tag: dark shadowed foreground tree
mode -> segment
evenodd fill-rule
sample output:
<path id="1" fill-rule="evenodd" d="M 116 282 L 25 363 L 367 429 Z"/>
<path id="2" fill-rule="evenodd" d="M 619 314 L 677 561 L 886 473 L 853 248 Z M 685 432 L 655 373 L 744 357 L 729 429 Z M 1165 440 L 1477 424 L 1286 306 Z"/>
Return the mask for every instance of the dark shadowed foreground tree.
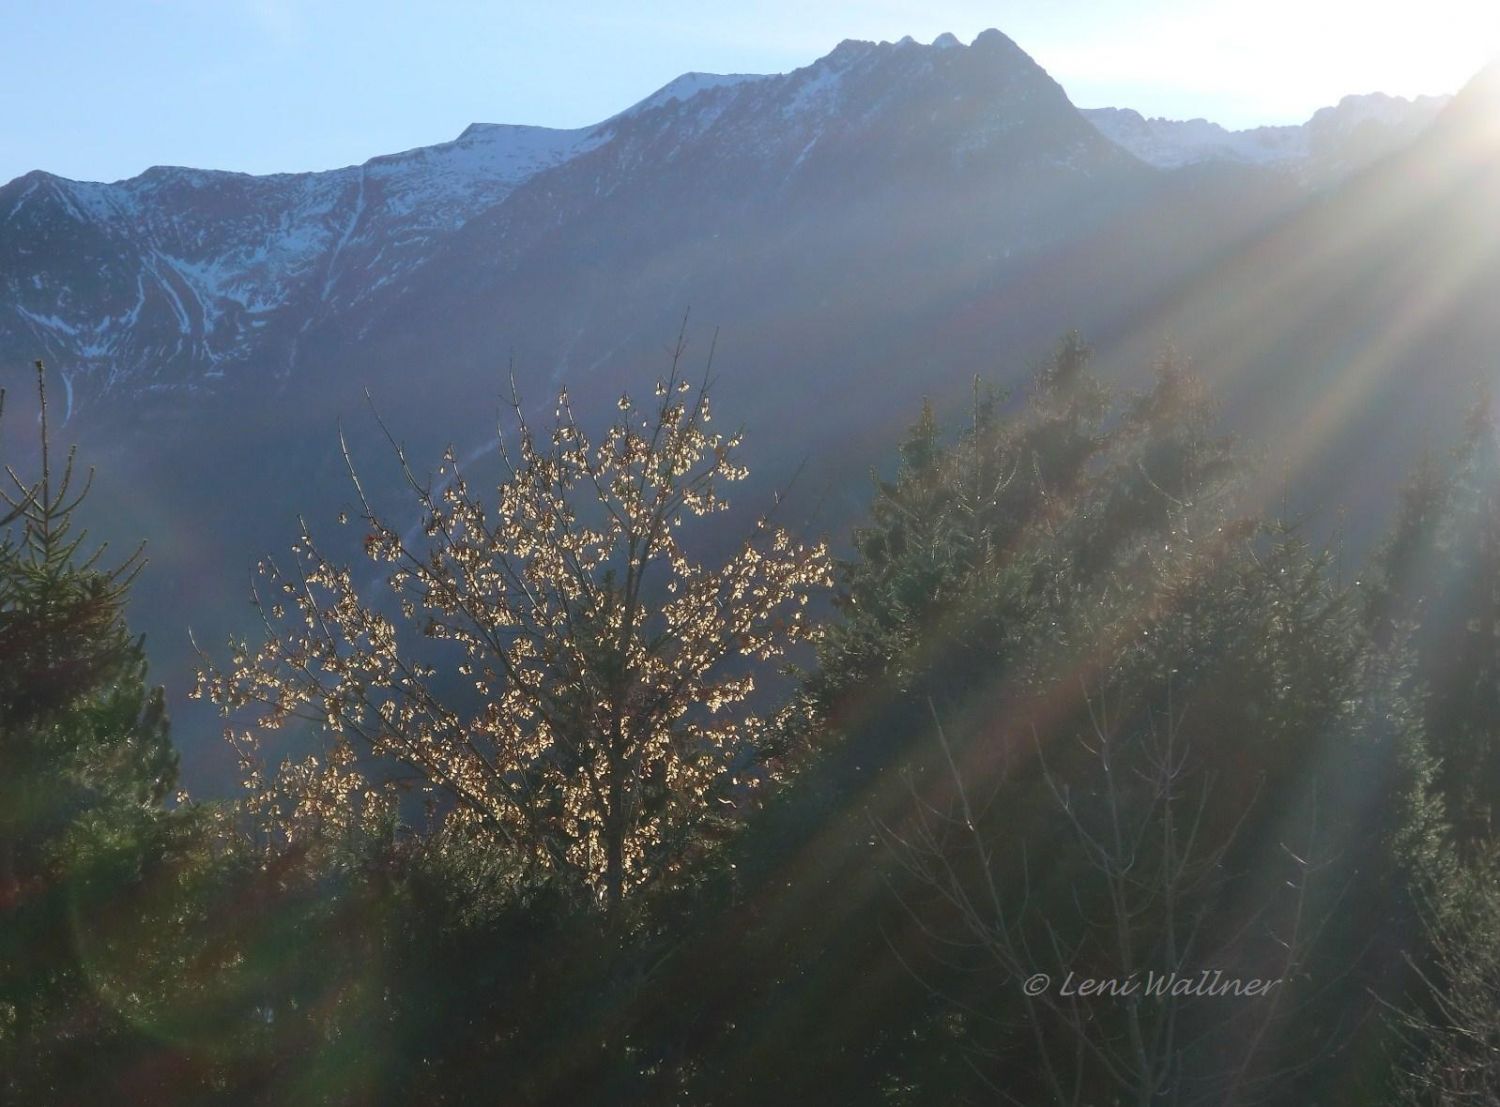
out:
<path id="1" fill-rule="evenodd" d="M 44 370 L 37 364 L 41 441 L 39 473 L 23 477 L 18 459 L 5 466 L 6 487 L 0 494 L 0 574 L 0 1098 L 20 1096 L 12 1102 L 65 1100 L 84 1072 L 99 1073 L 95 1060 L 129 1034 L 110 1003 L 96 993 L 78 939 L 97 920 L 79 912 L 93 881 L 138 873 L 159 850 L 167 819 L 159 807 L 175 780 L 176 758 L 168 740 L 162 692 L 147 688 L 142 643 L 129 634 L 123 617 L 127 591 L 140 563 L 138 555 L 106 567 L 104 548 L 90 549 L 74 518 L 90 482 L 78 477 L 72 452 L 60 468 L 51 456 Z"/>
<path id="2" fill-rule="evenodd" d="M 1500 1089 L 1500 860 L 1496 850 L 1495 817 L 1500 801 L 1500 451 L 1490 389 L 1482 385 L 1473 396 L 1455 446 L 1446 454 L 1426 455 L 1401 491 L 1394 528 L 1376 558 L 1367 613 L 1377 633 L 1409 638 L 1415 650 L 1412 684 L 1439 759 L 1429 787 L 1434 800 L 1449 816 L 1449 830 L 1423 876 L 1425 941 L 1410 954 L 1421 985 L 1392 1019 L 1406 1044 L 1400 1102 L 1435 1107 L 1496 1102 Z"/>
<path id="3" fill-rule="evenodd" d="M 0 518 L 6 529 L 0 537 L 0 766 L 0 910 L 15 902 L 25 881 L 36 874 L 44 846 L 82 807 L 98 800 L 85 794 L 102 788 L 136 793 L 129 797 L 139 803 L 158 803 L 175 778 L 175 760 L 168 743 L 161 693 L 143 691 L 144 658 L 140 642 L 129 635 L 123 616 L 124 601 L 140 564 L 138 554 L 113 567 L 103 566 L 104 548 L 90 549 L 73 522 L 76 510 L 88 492 L 91 475 L 80 484 L 71 451 L 61 469 L 55 472 L 49 446 L 44 370 L 37 364 L 42 439 L 39 476 L 30 480 L 8 466 Z"/>
<path id="4" fill-rule="evenodd" d="M 395 481 L 417 508 L 402 528 L 348 463 L 362 520 L 346 552 L 357 573 L 303 532 L 290 566 L 265 565 L 263 643 L 234 643 L 231 665 L 203 672 L 199 689 L 226 710 L 251 783 L 241 820 L 165 816 L 151 804 L 164 785 L 120 735 L 157 733 L 138 668 L 48 718 L 88 722 L 99 741 L 59 741 L 55 775 L 45 831 L 17 852 L 21 906 L 0 928 L 0 1093 L 22 1102 L 637 1105 L 881 1104 L 1387 1104 L 1394 1067 L 1430 1091 L 1490 1089 L 1497 903 L 1480 880 L 1455 879 L 1443 803 L 1460 806 L 1474 857 L 1486 857 L 1487 622 L 1466 623 L 1489 580 L 1486 528 L 1469 519 L 1427 531 L 1428 510 L 1468 496 L 1472 515 L 1488 512 L 1487 476 L 1441 500 L 1410 496 L 1387 564 L 1413 565 L 1422 600 L 1360 595 L 1295 528 L 1236 505 L 1240 460 L 1194 374 L 1168 356 L 1139 395 L 1114 395 L 1090 374 L 1088 347 L 1070 336 L 1013 401 L 977 388 L 962 431 L 950 438 L 925 406 L 838 572 L 837 619 L 814 631 L 807 601 L 827 579 L 826 555 L 761 521 L 743 542 L 726 535 L 722 484 L 742 477 L 734 438 L 710 434 L 707 394 L 670 376 L 644 410 L 624 396 L 597 436 L 563 397 L 545 436 L 520 417 L 487 479 L 448 456 L 431 482 L 417 477 L 395 441 Z M 21 595 L 28 513 L 57 497 L 44 473 L 16 484 L 1 581 Z M 817 663 L 782 709 L 761 674 L 799 640 L 815 642 Z M 1441 739 L 1461 770 L 1439 771 L 1421 723 L 1456 718 L 1479 737 Z M 1441 701 L 1426 698 L 1448 642 L 1464 641 L 1464 676 Z M 317 754 L 267 770 L 261 743 L 321 740 Z M 1428 938 L 1413 906 L 1414 885 L 1437 903 Z M 1136 992 L 1063 992 L 1069 974 Z M 1451 561 L 1452 585 L 1421 576 L 1423 561 Z M 1155 973 L 1197 986 L 1145 993 Z M 1214 991 L 1223 981 L 1256 981 L 1253 992 Z M 1420 973 L 1425 1007 L 1401 992 Z"/>
<path id="5" fill-rule="evenodd" d="M 1422 691 L 1422 713 L 1440 764 L 1435 783 L 1446 809 L 1460 854 L 1466 858 L 1482 857 L 1491 847 L 1500 800 L 1500 449 L 1489 390 L 1484 389 L 1471 401 L 1461 433 L 1445 465 L 1429 455 L 1401 490 L 1394 528 L 1376 558 L 1370 610 L 1379 633 L 1409 635 L 1416 656 L 1414 677 Z"/>
<path id="6" fill-rule="evenodd" d="M 1461 878 L 1433 888 L 1442 897 L 1428 905 L 1428 954 L 1420 968 L 1421 987 L 1408 1004 L 1391 1016 L 1410 1048 L 1397 1102 L 1412 1107 L 1452 1107 L 1500 1102 L 1500 884 L 1494 856 L 1471 862 Z"/>
<path id="7" fill-rule="evenodd" d="M 256 597 L 268 634 L 262 646 L 234 643 L 230 668 L 204 670 L 198 689 L 230 715 L 251 708 L 258 732 L 303 719 L 322 730 L 326 751 L 267 774 L 251 767 L 251 807 L 277 837 L 293 841 L 319 827 L 349 830 L 387 818 L 405 789 L 426 796 L 446 832 L 476 835 L 504 849 L 521 879 L 560 877 L 614 910 L 628 893 L 673 875 L 702 839 L 780 771 L 752 698 L 758 670 L 812 633 L 805 605 L 828 575 L 824 547 L 800 544 L 765 518 L 723 561 L 709 562 L 689 553 L 693 520 L 725 511 L 723 486 L 747 474 L 734 456 L 740 437 L 712 432 L 707 380 L 696 387 L 681 379 L 674 367 L 646 406 L 621 396 L 618 417 L 595 439 L 562 393 L 551 430 L 540 441 L 515 401 L 516 435 L 499 443 L 504 472 L 492 497 L 474 488 L 450 449 L 433 481 L 419 479 L 392 438 L 402 475 L 422 516 L 411 537 L 376 512 L 351 464 L 371 561 L 388 568 L 386 596 L 374 599 L 304 531 L 290 567 L 263 564 L 270 594 Z M 258 735 L 251 731 L 232 736 L 251 765 Z"/>
<path id="8" fill-rule="evenodd" d="M 1380 1095 L 1342 1078 L 1352 1042 L 1377 1006 L 1368 995 L 1404 934 L 1399 887 L 1427 764 L 1419 721 L 1403 694 L 1401 659 L 1364 635 L 1354 594 L 1335 580 L 1332 557 L 1312 551 L 1286 526 L 1233 513 L 1233 481 L 1242 471 L 1199 384 L 1178 360 L 1165 357 L 1148 392 L 1113 400 L 1088 373 L 1086 348 L 1072 338 L 1035 373 L 1026 403 L 1010 414 L 979 392 L 965 433 L 947 445 L 930 410 L 916 424 L 841 574 L 840 612 L 788 724 L 807 727 L 827 751 L 747 839 L 734 918 L 749 936 L 716 962 L 743 966 L 726 974 L 720 1038 L 700 1102 L 1250 1103 L 1323 1101 L 1322 1089 L 1343 1083 L 1351 1102 Z M 1200 978 L 1267 982 L 1248 995 L 1059 996 L 1067 975 L 1144 986 L 1148 975 Z M 1021 985 L 1035 973 L 1049 974 L 1051 993 L 1028 997 Z M 775 1034 L 803 1048 L 776 1051 L 763 1011 L 775 1011 Z M 753 861 L 758 847 L 779 852 L 785 869 Z"/>

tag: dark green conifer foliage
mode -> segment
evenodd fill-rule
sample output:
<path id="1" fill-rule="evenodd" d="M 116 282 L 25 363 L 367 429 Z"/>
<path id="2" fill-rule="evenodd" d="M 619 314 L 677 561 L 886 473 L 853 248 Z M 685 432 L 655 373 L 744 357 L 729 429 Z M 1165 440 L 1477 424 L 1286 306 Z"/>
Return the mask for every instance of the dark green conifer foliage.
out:
<path id="1" fill-rule="evenodd" d="M 406 836 L 393 819 L 306 850 L 239 849 L 231 822 L 160 807 L 175 771 L 164 710 L 120 611 L 138 559 L 112 569 L 72 526 L 86 482 L 46 458 L 36 479 L 13 475 L 0 516 L 0 839 L 8 865 L 0 912 L 0 1102 L 661 1104 L 1310 1103 L 1386 1103 L 1384 1003 L 1399 1004 L 1416 931 L 1408 884 L 1454 884 L 1444 804 L 1458 804 L 1475 854 L 1485 854 L 1496 648 L 1488 603 L 1500 563 L 1500 462 L 1485 410 L 1471 418 L 1452 474 L 1431 463 L 1415 477 L 1367 597 L 1344 585 L 1329 554 L 1280 521 L 1236 516 L 1232 495 L 1244 469 L 1200 381 L 1169 353 L 1141 394 L 1114 396 L 1090 373 L 1087 344 L 1070 334 L 1012 402 L 978 385 L 954 435 L 924 402 L 840 569 L 839 612 L 781 726 L 801 770 L 750 816 L 613 922 L 579 910 L 563 883 L 525 880 L 503 852 L 461 833 Z M 1097 1003 L 1029 1009 L 1019 988 L 1026 972 L 1095 976 L 1202 968 L 1287 978 L 1284 1006 Z M 1493 943 L 1500 912 L 1478 883 L 1443 919 L 1443 963 L 1480 1036 L 1454 1026 L 1466 1064 L 1494 1024 L 1495 957 L 1473 957 L 1454 929 L 1484 923 L 1475 941 Z M 1438 726 L 1449 765 L 1430 756 L 1423 723 Z"/>
<path id="2" fill-rule="evenodd" d="M 905 999 L 888 979 L 880 996 L 889 1087 L 909 1088 L 909 1103 L 940 1087 L 946 1101 L 987 1101 L 984 1088 L 1002 1086 L 1021 1102 L 1059 1102 L 1017 991 L 1019 963 L 1005 966 L 981 951 L 1002 931 L 1031 948 L 1030 970 L 1110 977 L 1169 964 L 1257 964 L 1299 976 L 1289 1004 L 1326 1030 L 1349 1012 L 1366 1021 L 1379 968 L 1401 945 L 1396 858 L 1431 844 L 1421 786 L 1431 768 L 1405 686 L 1399 645 L 1376 649 L 1328 553 L 1308 548 L 1292 527 L 1233 516 L 1233 487 L 1244 471 L 1202 385 L 1178 358 L 1164 354 L 1148 391 L 1116 401 L 1088 372 L 1088 347 L 1071 335 L 1035 373 L 1022 410 L 1002 416 L 999 403 L 977 396 L 969 428 L 949 445 L 925 408 L 902 447 L 895 480 L 877 485 L 872 513 L 842 574 L 842 619 L 829 629 L 798 718 L 835 731 L 834 749 L 807 780 L 832 811 L 819 848 L 847 817 L 851 869 L 891 863 L 860 848 L 871 823 L 888 831 L 897 863 L 874 882 L 894 891 L 898 910 L 872 896 L 866 877 L 842 874 L 816 893 L 820 903 L 843 905 L 837 939 L 827 946 L 783 946 L 785 980 L 821 979 L 820 995 L 840 992 L 840 965 L 855 975 L 894 957 L 920 981 Z M 1083 1081 L 1083 1102 L 1174 1092 L 1183 1102 L 1220 1103 L 1234 1080 L 1251 1096 L 1267 1074 L 1292 1065 L 1280 1083 L 1312 1079 L 1310 1061 L 1334 1042 L 1294 1028 L 1275 1010 L 1228 1019 L 1224 1010 L 1179 1011 L 1197 1030 L 1160 1054 L 1157 1075 L 1123 1082 L 1096 1051 L 1120 1058 L 1133 1030 L 1118 1008 L 1105 1006 L 1085 1026 L 1049 1015 L 1039 1025 L 1056 1073 Z M 1107 796 L 1143 848 L 1118 882 L 1093 845 L 1109 839 Z M 759 1095 L 797 1096 L 830 1077 L 790 1064 L 781 1083 L 758 1075 Z M 953 776 L 971 790 L 973 819 L 953 814 Z M 1294 951 L 1276 951 L 1298 911 L 1308 929 Z M 1172 780 L 1161 777 L 1163 735 L 1175 732 Z M 1340 904 L 1357 903 L 1363 933 L 1338 924 Z M 1110 922 L 1124 912 L 1132 937 L 1122 948 Z M 951 764 L 934 740 L 934 713 L 947 733 Z M 893 793 L 904 773 L 915 782 L 906 806 Z M 964 1092 L 955 1065 L 983 1072 Z M 1072 814 L 1059 807 L 1059 795 L 1077 797 Z M 995 914 L 988 877 L 1005 908 Z"/>
<path id="3" fill-rule="evenodd" d="M 1470 407 L 1447 468 L 1426 456 L 1401 492 L 1395 524 L 1377 559 L 1370 605 L 1371 618 L 1379 633 L 1408 635 L 1416 654 L 1414 675 L 1433 754 L 1438 764 L 1434 783 L 1452 825 L 1456 845 L 1465 858 L 1483 852 L 1500 812 L 1500 450 L 1489 391 L 1482 388 Z"/>
<path id="4" fill-rule="evenodd" d="M 38 362 L 38 392 L 41 402 L 42 453 L 40 477 L 30 482 L 12 468 L 6 470 L 11 487 L 5 494 L 10 524 L 0 555 L 0 842 L 0 895 L 15 898 L 21 881 L 40 872 L 46 845 L 80 809 L 108 801 L 158 805 L 175 781 L 175 758 L 168 740 L 162 692 L 145 690 L 143 644 L 130 635 L 124 619 L 125 596 L 141 565 L 139 551 L 116 566 L 104 566 L 105 547 L 89 548 L 86 533 L 76 528 L 75 512 L 88 493 L 92 474 L 79 481 L 72 450 L 59 470 L 51 459 L 44 371 Z"/>
<path id="5" fill-rule="evenodd" d="M 132 841 L 130 868 L 139 868 L 144 833 L 176 779 L 176 756 L 170 745 L 162 691 L 146 686 L 143 643 L 129 634 L 123 615 L 127 592 L 141 564 L 139 553 L 109 567 L 104 547 L 91 548 L 74 515 L 91 484 L 79 476 L 72 451 L 60 468 L 52 460 L 43 366 L 37 364 L 41 435 L 40 473 L 33 480 L 7 465 L 0 553 L 0 1075 L 0 1089 L 43 1097 L 76 1059 L 47 1047 L 86 1041 L 96 1013 L 72 940 L 69 903 L 77 890 L 75 879 L 93 856 L 90 841 Z"/>
<path id="6" fill-rule="evenodd" d="M 843 618 L 830 629 L 798 718 L 820 713 L 824 719 L 841 717 L 841 696 L 877 675 L 910 693 L 916 671 L 933 671 L 931 651 L 965 640 L 1007 615 L 1007 602 L 1036 599 L 1024 585 L 1035 553 L 1024 537 L 1031 531 L 1058 523 L 1075 504 L 1090 466 L 1109 440 L 1103 428 L 1109 393 L 1087 370 L 1091 351 L 1077 334 L 1069 334 L 1050 358 L 1033 368 L 1025 408 L 1009 419 L 1002 413 L 1003 399 L 976 381 L 968 425 L 956 445 L 944 443 L 931 403 L 927 403 L 899 449 L 894 480 L 877 482 L 868 522 L 854 532 L 855 557 L 840 564 L 838 605 Z"/>

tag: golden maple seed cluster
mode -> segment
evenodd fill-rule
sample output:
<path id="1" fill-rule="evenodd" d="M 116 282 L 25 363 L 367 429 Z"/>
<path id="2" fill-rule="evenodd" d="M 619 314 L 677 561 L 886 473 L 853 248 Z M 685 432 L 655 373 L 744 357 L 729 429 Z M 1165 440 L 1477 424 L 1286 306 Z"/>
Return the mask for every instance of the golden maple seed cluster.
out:
<path id="1" fill-rule="evenodd" d="M 515 441 L 501 437 L 502 478 L 491 502 L 472 489 L 450 447 L 434 479 L 419 480 L 393 438 L 392 445 L 423 525 L 408 538 L 376 513 L 351 462 L 369 559 L 382 565 L 388 591 L 363 596 L 350 569 L 322 553 L 304 524 L 289 567 L 266 560 L 255 600 L 267 633 L 259 648 L 233 641 L 227 670 L 206 661 L 195 693 L 250 724 L 225 730 L 245 768 L 246 807 L 275 843 L 368 827 L 390 818 L 404 792 L 423 793 L 442 831 L 484 836 L 508 851 L 520 872 L 572 878 L 606 907 L 676 870 L 705 831 L 746 804 L 779 767 L 764 756 L 768 725 L 750 704 L 757 672 L 815 633 L 807 611 L 810 595 L 831 583 L 827 547 L 799 544 L 763 516 L 728 558 L 706 565 L 683 546 L 683 522 L 726 510 L 721 486 L 747 476 L 734 456 L 740 438 L 710 431 L 709 387 L 682 382 L 674 369 L 647 406 L 622 395 L 614 422 L 596 439 L 585 432 L 565 392 L 559 396 L 550 438 L 539 444 L 514 397 Z M 323 736 L 322 752 L 266 769 L 260 738 L 296 720 L 310 724 Z"/>

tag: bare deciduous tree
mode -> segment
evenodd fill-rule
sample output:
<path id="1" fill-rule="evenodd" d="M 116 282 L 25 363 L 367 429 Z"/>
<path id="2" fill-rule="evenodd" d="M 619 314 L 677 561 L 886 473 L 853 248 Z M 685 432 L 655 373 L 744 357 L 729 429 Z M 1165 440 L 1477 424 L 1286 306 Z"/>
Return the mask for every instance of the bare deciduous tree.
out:
<path id="1" fill-rule="evenodd" d="M 1279 847 L 1286 874 L 1275 902 L 1262 904 L 1227 933 L 1213 903 L 1227 883 L 1226 858 L 1242 837 L 1243 813 L 1227 825 L 1214 816 L 1214 778 L 1192 766 L 1180 709 L 1148 715 L 1143 731 L 1127 734 L 1099 690 L 1082 689 L 1089 725 L 1070 779 L 1050 765 L 1033 732 L 1041 781 L 1061 828 L 1062 853 L 1081 859 L 1072 891 L 1063 897 L 1036 889 L 1032 866 L 1059 863 L 1063 856 L 1025 857 L 1018 881 L 1009 862 L 1030 849 L 1024 838 L 995 842 L 993 813 L 982 810 L 935 709 L 931 713 L 941 758 L 937 784 L 912 790 L 912 816 L 899 825 L 881 828 L 894 857 L 923 893 L 906 905 L 936 957 L 986 965 L 1018 1003 L 1020 1030 L 1029 1044 L 1027 1069 L 1041 1077 L 1049 1103 L 1078 1107 L 1105 1091 L 1121 1103 L 1223 1104 L 1261 1102 L 1294 1072 L 1267 1066 L 1268 1045 L 1296 1005 L 1289 992 L 1316 935 L 1309 899 L 1318 864 L 1306 848 Z M 1018 1025 L 1010 1018 L 977 1020 L 996 1039 L 975 1045 L 975 1070 L 1003 1100 L 1023 1102 L 983 1071 Z M 1186 1063 L 1194 1055 L 1214 1058 L 1208 1067 Z M 996 799 L 1016 782 L 1007 778 L 996 784 Z M 933 895 L 946 923 L 933 922 Z"/>
<path id="2" fill-rule="evenodd" d="M 350 569 L 323 555 L 305 526 L 290 569 L 264 562 L 270 596 L 256 595 L 267 637 L 257 649 L 236 641 L 227 671 L 206 663 L 196 691 L 230 713 L 256 710 L 253 728 L 230 733 L 246 761 L 251 804 L 284 839 L 318 824 L 345 826 L 387 810 L 402 785 L 442 798 L 443 820 L 504 842 L 525 867 L 573 876 L 612 910 L 630 891 L 672 872 L 703 827 L 743 804 L 778 768 L 757 757 L 764 728 L 750 702 L 758 669 L 815 633 L 806 610 L 810 594 L 830 581 L 825 547 L 799 544 L 765 518 L 725 560 L 710 564 L 692 557 L 683 537 L 694 519 L 726 510 L 721 486 L 747 475 L 734 456 L 740 437 L 711 432 L 708 378 L 695 387 L 680 378 L 681 343 L 649 406 L 622 395 L 612 426 L 592 439 L 563 392 L 549 437 L 539 443 L 511 389 L 516 438 L 501 437 L 502 477 L 492 506 L 472 487 L 450 447 L 434 481 L 418 479 L 394 438 L 390 442 L 423 517 L 419 535 L 407 539 L 372 506 L 351 461 L 369 559 L 389 567 L 385 608 L 363 595 Z M 275 730 L 295 719 L 311 720 L 326 738 L 327 751 L 268 773 L 258 766 L 255 731 Z"/>
<path id="3" fill-rule="evenodd" d="M 1432 889 L 1439 896 L 1427 904 L 1426 935 L 1431 957 L 1425 965 L 1411 964 L 1419 984 L 1414 1003 L 1392 1011 L 1392 1023 L 1409 1050 L 1409 1059 L 1399 1081 L 1399 1103 L 1413 1107 L 1452 1107 L 1500 1102 L 1500 929 L 1500 867 L 1493 853 L 1476 861 L 1456 880 L 1450 873 L 1447 884 Z"/>

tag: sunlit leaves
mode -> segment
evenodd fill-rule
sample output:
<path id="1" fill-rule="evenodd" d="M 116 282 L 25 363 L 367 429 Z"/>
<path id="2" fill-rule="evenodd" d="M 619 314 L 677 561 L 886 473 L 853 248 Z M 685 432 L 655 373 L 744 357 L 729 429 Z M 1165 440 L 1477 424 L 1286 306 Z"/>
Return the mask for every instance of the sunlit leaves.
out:
<path id="1" fill-rule="evenodd" d="M 792 643 L 813 637 L 807 597 L 830 582 L 827 550 L 797 543 L 763 519 L 724 561 L 707 565 L 681 544 L 684 521 L 725 512 L 722 486 L 748 475 L 734 455 L 740 438 L 710 433 L 707 389 L 689 387 L 673 373 L 643 406 L 622 395 L 614 422 L 591 435 L 562 391 L 550 434 L 536 436 L 516 405 L 517 434 L 500 445 L 507 472 L 492 493 L 472 488 L 450 449 L 434 483 L 418 480 L 397 452 L 420 514 L 419 540 L 410 543 L 362 498 L 365 557 L 386 569 L 387 596 L 362 595 L 349 568 L 330 561 L 304 527 L 288 567 L 265 561 L 264 643 L 232 643 L 230 668 L 205 667 L 197 689 L 229 715 L 250 714 L 253 726 L 233 739 L 244 755 L 249 804 L 275 842 L 386 817 L 400 786 L 445 796 L 448 810 L 515 851 L 524 865 L 570 877 L 605 901 L 675 871 L 701 826 L 742 804 L 755 785 L 774 776 L 774 766 L 754 765 L 762 728 L 748 702 L 756 686 L 753 667 L 778 660 Z M 304 719 L 323 733 L 329 751 L 268 773 L 257 766 L 257 734 Z"/>

